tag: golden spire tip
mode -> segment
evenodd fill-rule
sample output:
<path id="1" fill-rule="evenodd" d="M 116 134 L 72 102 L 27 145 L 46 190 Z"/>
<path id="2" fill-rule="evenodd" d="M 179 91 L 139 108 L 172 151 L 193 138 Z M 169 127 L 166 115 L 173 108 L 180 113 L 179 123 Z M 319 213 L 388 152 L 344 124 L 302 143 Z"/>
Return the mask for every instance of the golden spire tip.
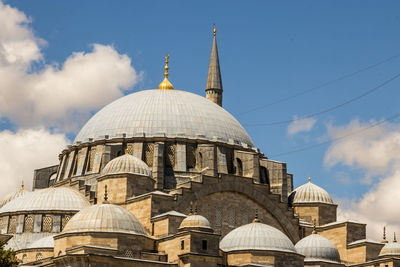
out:
<path id="1" fill-rule="evenodd" d="M 22 179 L 21 187 L 21 191 L 25 190 L 24 189 L 24 181 Z"/>
<path id="2" fill-rule="evenodd" d="M 213 32 L 215 38 L 216 35 L 216 25 L 214 23 Z"/>
<path id="3" fill-rule="evenodd" d="M 165 55 L 165 64 L 164 71 L 165 69 L 164 76 L 165 77 L 164 79 L 160 84 L 158 88 L 159 89 L 169 90 L 174 89 L 172 84 L 168 81 L 168 75 L 169 66 L 168 68 L 169 57 L 170 57 L 168 53 L 166 57 Z"/>
<path id="4" fill-rule="evenodd" d="M 308 180 L 308 182 L 311 182 L 311 177 L 309 175 Z"/>

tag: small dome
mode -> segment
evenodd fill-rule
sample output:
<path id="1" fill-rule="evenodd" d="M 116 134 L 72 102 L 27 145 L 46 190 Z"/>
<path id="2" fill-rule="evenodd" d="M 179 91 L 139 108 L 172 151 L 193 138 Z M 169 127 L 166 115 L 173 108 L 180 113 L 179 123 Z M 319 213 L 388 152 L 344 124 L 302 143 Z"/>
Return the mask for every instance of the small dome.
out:
<path id="1" fill-rule="evenodd" d="M 303 203 L 319 203 L 334 204 L 332 199 L 328 192 L 323 189 L 320 187 L 314 184 L 309 181 L 309 182 L 297 188 L 290 194 L 289 199 L 290 199 L 292 204 Z"/>
<path id="2" fill-rule="evenodd" d="M 90 205 L 89 201 L 81 194 L 76 190 L 70 188 L 64 187 L 53 187 L 51 188 L 41 189 L 31 192 L 27 192 L 21 196 L 10 201 L 0 208 L 0 214 L 9 212 L 28 211 L 78 211 Z"/>
<path id="3" fill-rule="evenodd" d="M 136 174 L 148 176 L 151 176 L 151 172 L 150 169 L 147 164 L 138 158 L 129 154 L 126 154 L 115 158 L 106 164 L 102 171 L 102 175 L 120 174 L 125 173 Z"/>
<path id="4" fill-rule="evenodd" d="M 388 244 L 387 242 L 381 250 L 379 256 L 394 256 L 392 255 L 400 256 L 400 243 L 394 242 L 389 242 Z"/>
<path id="5" fill-rule="evenodd" d="M 0 207 L 4 206 L 7 203 L 13 200 L 14 199 L 24 195 L 28 192 L 26 191 L 21 188 L 21 189 L 18 190 L 8 194 L 2 199 L 0 203 Z"/>
<path id="6" fill-rule="evenodd" d="M 111 204 L 97 204 L 83 209 L 72 217 L 64 228 L 63 233 L 93 232 L 105 232 L 124 233 L 142 235 L 147 235 L 145 230 L 137 218 L 127 210 L 119 206 Z"/>
<path id="7" fill-rule="evenodd" d="M 54 240 L 52 235 L 40 239 L 34 242 L 27 247 L 29 248 L 54 248 Z"/>
<path id="8" fill-rule="evenodd" d="M 190 215 L 184 219 L 181 223 L 179 227 L 180 230 L 185 229 L 189 229 L 198 228 L 206 230 L 212 230 L 210 223 L 204 216 L 199 215 L 195 214 L 196 215 Z"/>
<path id="9" fill-rule="evenodd" d="M 258 222 L 254 222 L 249 224 L 244 225 L 237 228 L 228 233 L 221 241 L 219 245 L 221 250 L 225 252 L 237 251 L 246 250 L 266 250 L 286 252 L 296 253 L 295 247 L 289 238 L 283 233 L 279 230 L 271 226 Z"/>
<path id="10" fill-rule="evenodd" d="M 301 254 L 305 256 L 305 261 L 309 261 L 318 260 L 327 261 L 340 262 L 340 257 L 337 249 L 333 243 L 324 237 L 318 234 L 312 234 L 300 240 L 295 246 L 296 251 Z"/>

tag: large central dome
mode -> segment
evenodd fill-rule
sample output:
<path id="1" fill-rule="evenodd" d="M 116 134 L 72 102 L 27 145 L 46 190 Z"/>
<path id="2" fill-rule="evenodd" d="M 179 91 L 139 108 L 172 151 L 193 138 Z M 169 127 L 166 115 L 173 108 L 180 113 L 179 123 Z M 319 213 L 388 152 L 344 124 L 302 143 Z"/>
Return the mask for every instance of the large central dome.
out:
<path id="1" fill-rule="evenodd" d="M 164 136 L 168 138 L 178 137 L 192 139 L 205 139 L 211 141 L 217 141 L 225 143 L 234 143 L 243 146 L 254 147 L 253 143 L 244 129 L 234 117 L 220 106 L 198 95 L 187 92 L 175 90 L 144 90 L 118 99 L 106 106 L 94 115 L 83 127 L 77 136 L 74 142 L 87 142 L 89 138 L 100 139 L 118 137 L 125 135 L 125 137 L 157 137 Z"/>

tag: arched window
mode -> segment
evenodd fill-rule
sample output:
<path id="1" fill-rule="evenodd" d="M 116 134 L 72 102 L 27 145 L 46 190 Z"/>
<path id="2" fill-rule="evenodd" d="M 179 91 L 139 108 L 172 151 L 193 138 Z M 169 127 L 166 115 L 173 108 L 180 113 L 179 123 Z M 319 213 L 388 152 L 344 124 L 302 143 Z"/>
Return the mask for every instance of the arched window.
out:
<path id="1" fill-rule="evenodd" d="M 27 254 L 23 254 L 22 259 L 22 263 L 27 263 Z"/>
<path id="2" fill-rule="evenodd" d="M 32 233 L 33 231 L 33 215 L 27 215 L 25 218 L 25 222 L 24 231 L 27 232 Z"/>
<path id="3" fill-rule="evenodd" d="M 242 161 L 238 158 L 236 158 L 236 162 L 237 168 L 236 174 L 240 176 L 243 176 L 243 168 Z"/>
<path id="4" fill-rule="evenodd" d="M 260 166 L 260 183 L 264 184 L 268 184 L 268 185 L 270 184 L 269 177 L 269 173 L 267 169 L 268 168 L 266 168 L 262 166 Z"/>
<path id="5" fill-rule="evenodd" d="M 203 157 L 201 152 L 199 152 L 199 163 L 198 161 L 199 170 L 200 172 L 203 168 Z"/>
<path id="6" fill-rule="evenodd" d="M 53 224 L 52 216 L 44 216 L 42 228 L 43 233 L 44 232 L 52 232 L 52 222 Z"/>

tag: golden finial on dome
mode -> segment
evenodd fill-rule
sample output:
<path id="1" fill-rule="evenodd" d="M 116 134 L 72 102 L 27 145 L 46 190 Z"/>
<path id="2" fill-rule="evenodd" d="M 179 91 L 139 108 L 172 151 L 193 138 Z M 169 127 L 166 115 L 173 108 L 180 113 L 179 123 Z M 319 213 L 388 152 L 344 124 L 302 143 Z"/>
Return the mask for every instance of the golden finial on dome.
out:
<path id="1" fill-rule="evenodd" d="M 165 77 L 163 81 L 160 84 L 158 88 L 159 89 L 166 90 L 170 90 L 174 89 L 173 85 L 169 82 L 168 77 L 168 68 L 169 70 L 168 64 L 169 56 L 168 54 L 165 58 L 165 65 L 164 70 L 165 68 L 164 77 Z"/>
<path id="2" fill-rule="evenodd" d="M 24 181 L 22 179 L 21 188 L 20 190 L 23 191 L 24 189 Z"/>
<path id="3" fill-rule="evenodd" d="M 308 180 L 309 184 L 311 181 L 311 177 L 309 175 Z"/>
<path id="4" fill-rule="evenodd" d="M 394 238 L 393 242 L 396 243 L 397 241 L 396 237 L 396 233 L 394 231 Z"/>
<path id="5" fill-rule="evenodd" d="M 213 32 L 215 38 L 216 35 L 216 25 L 214 23 Z"/>

